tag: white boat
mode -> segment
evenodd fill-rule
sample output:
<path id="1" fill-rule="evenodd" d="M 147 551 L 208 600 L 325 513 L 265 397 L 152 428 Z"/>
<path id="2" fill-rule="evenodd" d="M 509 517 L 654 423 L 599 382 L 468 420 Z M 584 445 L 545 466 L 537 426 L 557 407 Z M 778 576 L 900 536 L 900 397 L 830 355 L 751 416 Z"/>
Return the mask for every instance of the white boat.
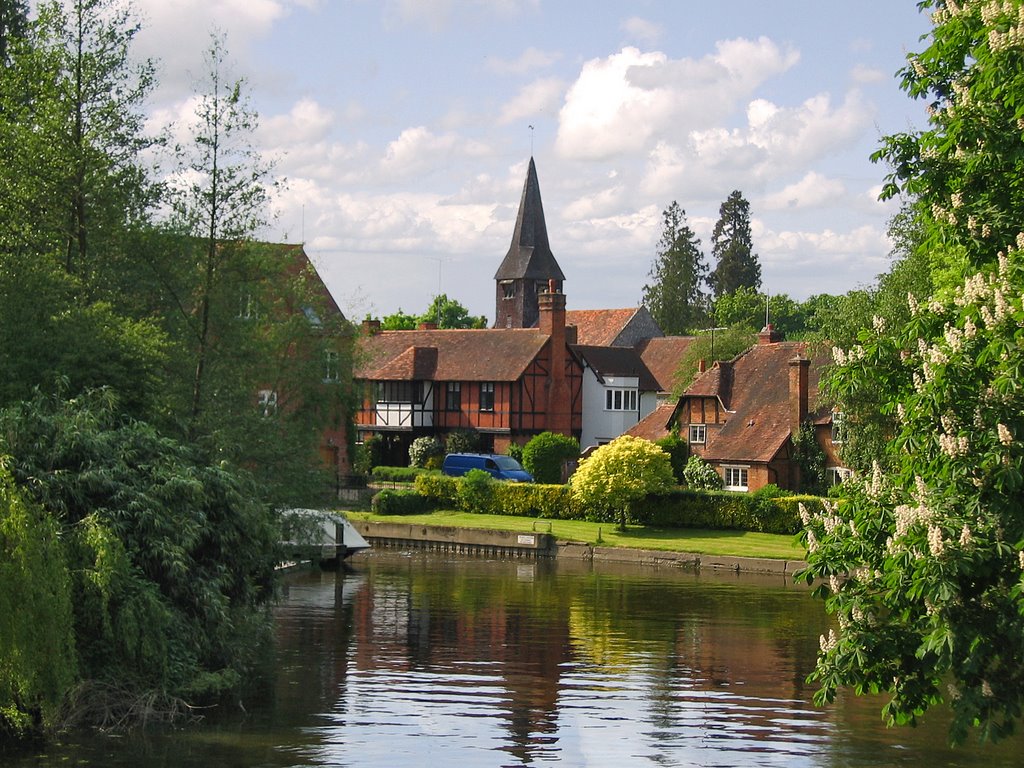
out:
<path id="1" fill-rule="evenodd" d="M 287 533 L 286 540 L 282 542 L 285 557 L 302 560 L 313 559 L 324 565 L 339 562 L 362 550 L 369 549 L 370 545 L 352 525 L 343 514 L 335 511 L 296 508 L 284 511 L 284 528 Z"/>

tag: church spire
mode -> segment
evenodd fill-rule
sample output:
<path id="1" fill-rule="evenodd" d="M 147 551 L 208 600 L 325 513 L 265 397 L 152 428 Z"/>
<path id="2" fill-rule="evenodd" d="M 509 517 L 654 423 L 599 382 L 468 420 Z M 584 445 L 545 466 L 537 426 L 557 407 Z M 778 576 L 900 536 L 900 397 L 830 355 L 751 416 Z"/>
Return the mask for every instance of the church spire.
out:
<path id="1" fill-rule="evenodd" d="M 547 289 L 549 280 L 554 280 L 560 292 L 564 276 L 550 248 L 534 159 L 531 156 L 522 194 L 511 245 L 495 275 L 497 285 L 495 327 L 534 327 L 538 321 L 537 293 Z"/>

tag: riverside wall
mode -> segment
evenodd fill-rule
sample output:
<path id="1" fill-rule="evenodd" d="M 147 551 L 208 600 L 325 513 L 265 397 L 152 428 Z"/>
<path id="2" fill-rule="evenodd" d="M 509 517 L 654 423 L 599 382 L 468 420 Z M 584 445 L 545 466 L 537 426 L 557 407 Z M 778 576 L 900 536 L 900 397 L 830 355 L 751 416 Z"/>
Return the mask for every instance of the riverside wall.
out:
<path id="1" fill-rule="evenodd" d="M 806 565 L 803 561 L 713 555 L 616 547 L 604 547 L 582 542 L 563 541 L 543 531 L 518 532 L 417 524 L 367 521 L 351 519 L 352 524 L 374 548 L 419 549 L 477 556 L 533 559 L 550 558 L 595 562 L 621 563 L 695 570 L 706 569 L 752 573 L 766 573 L 790 576 Z"/>

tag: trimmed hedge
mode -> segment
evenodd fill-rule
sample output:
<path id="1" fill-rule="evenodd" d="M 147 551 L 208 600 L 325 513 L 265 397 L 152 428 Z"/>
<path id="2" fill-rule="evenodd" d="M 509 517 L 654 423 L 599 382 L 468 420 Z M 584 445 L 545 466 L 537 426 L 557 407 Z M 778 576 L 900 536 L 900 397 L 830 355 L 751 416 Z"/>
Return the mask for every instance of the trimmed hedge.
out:
<path id="1" fill-rule="evenodd" d="M 379 492 L 374 496 L 371 502 L 371 509 L 375 514 L 388 515 L 407 515 L 424 514 L 434 511 L 434 506 L 430 499 L 421 495 L 415 491 L 395 490 L 386 489 Z"/>
<path id="2" fill-rule="evenodd" d="M 374 481 L 383 482 L 414 482 L 417 477 L 432 470 L 416 467 L 406 467 L 379 466 L 372 468 L 371 477 Z"/>
<path id="3" fill-rule="evenodd" d="M 630 512 L 630 522 L 657 527 L 674 528 L 696 528 L 738 530 L 783 534 L 796 534 L 801 528 L 798 506 L 799 501 L 820 506 L 821 500 L 817 497 L 793 496 L 774 499 L 761 496 L 720 491 L 702 491 L 680 490 L 665 495 L 652 496 L 634 504 Z"/>

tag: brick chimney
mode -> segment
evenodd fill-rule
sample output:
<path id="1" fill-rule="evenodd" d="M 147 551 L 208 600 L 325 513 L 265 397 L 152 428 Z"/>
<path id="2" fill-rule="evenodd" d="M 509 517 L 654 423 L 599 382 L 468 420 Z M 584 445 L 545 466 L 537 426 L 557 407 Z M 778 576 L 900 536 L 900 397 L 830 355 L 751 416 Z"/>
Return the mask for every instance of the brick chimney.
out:
<path id="1" fill-rule="evenodd" d="M 567 333 L 566 324 L 566 299 L 563 293 L 558 292 L 556 281 L 551 278 L 548 285 L 548 290 L 538 296 L 539 322 L 539 331 L 549 337 L 550 361 L 550 369 L 547 386 L 547 429 L 552 432 L 572 436 L 572 408 L 569 387 L 565 377 Z"/>
<path id="2" fill-rule="evenodd" d="M 438 324 L 433 321 L 423 321 L 418 324 L 418 330 L 438 330 Z"/>
<path id="3" fill-rule="evenodd" d="M 758 345 L 764 345 L 781 341 L 782 337 L 780 333 L 776 332 L 771 323 L 768 323 L 758 334 Z"/>
<path id="4" fill-rule="evenodd" d="M 707 367 L 706 360 L 702 358 L 698 360 L 697 369 L 698 373 L 702 373 L 706 372 L 706 365 Z"/>
<path id="5" fill-rule="evenodd" d="M 810 360 L 804 358 L 799 354 L 789 361 L 789 384 L 790 422 L 791 434 L 795 437 L 808 415 L 808 387 Z"/>
<path id="6" fill-rule="evenodd" d="M 380 320 L 368 319 L 363 319 L 361 326 L 362 335 L 373 336 L 380 332 L 381 328 L 381 324 Z"/>

